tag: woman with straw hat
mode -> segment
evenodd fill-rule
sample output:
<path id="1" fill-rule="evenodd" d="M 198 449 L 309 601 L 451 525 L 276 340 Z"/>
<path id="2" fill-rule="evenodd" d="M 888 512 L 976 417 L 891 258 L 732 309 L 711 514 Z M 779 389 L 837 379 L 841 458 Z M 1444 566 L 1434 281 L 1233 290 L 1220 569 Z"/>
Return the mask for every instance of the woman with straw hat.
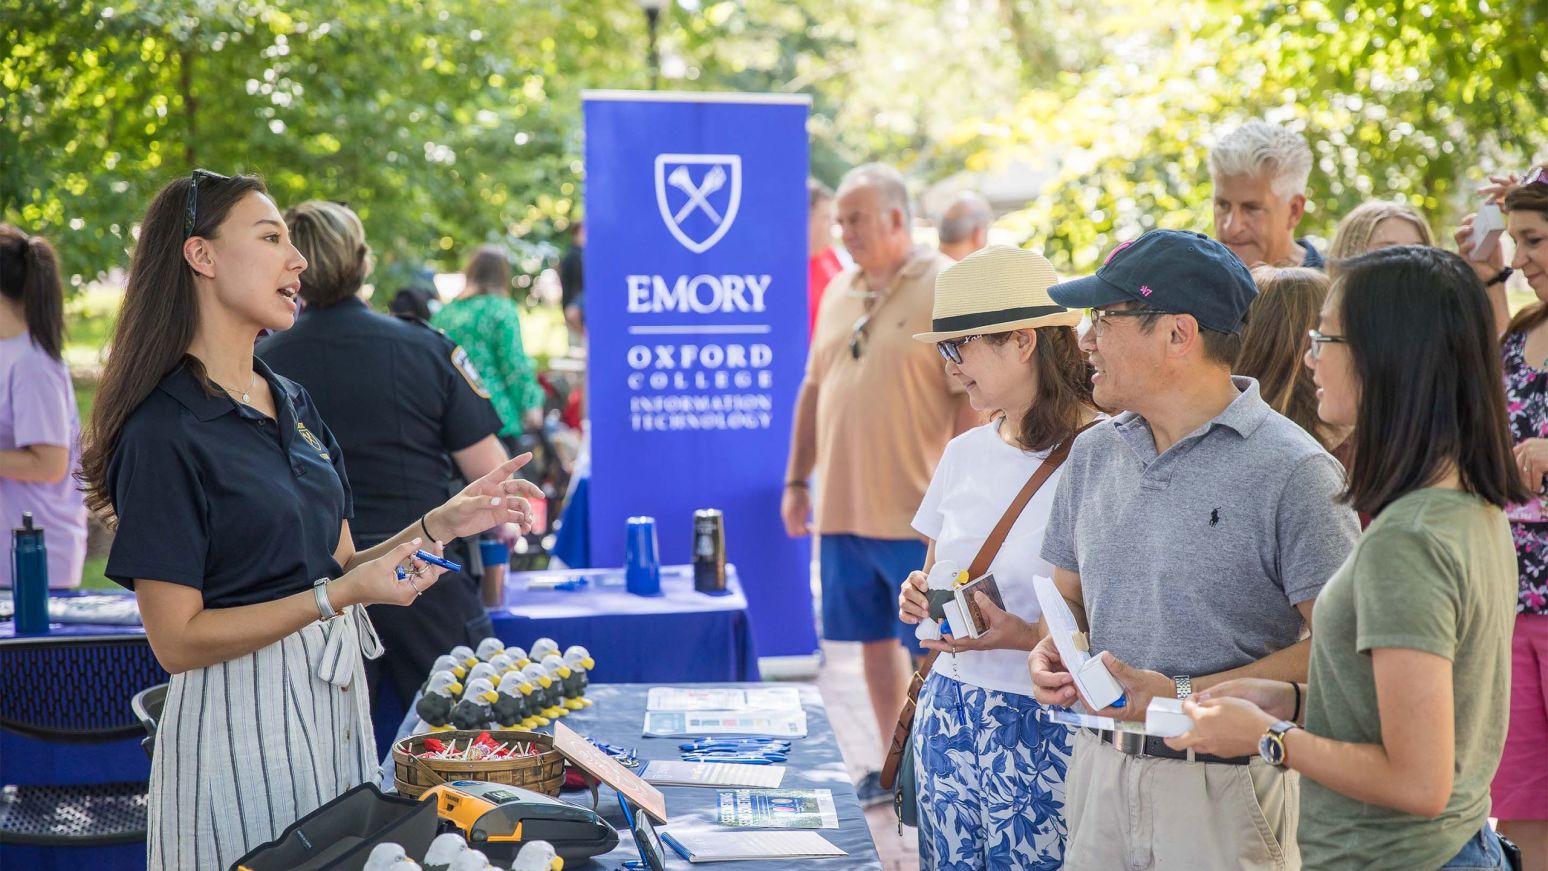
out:
<path id="1" fill-rule="evenodd" d="M 947 446 L 912 525 L 930 541 L 925 567 L 905 580 L 900 596 L 900 618 L 909 623 L 929 622 L 926 575 L 937 561 L 949 560 L 965 569 L 977 561 L 992 531 L 1006 519 L 1012 523 L 989 562 L 1005 608 L 974 593 L 988 628 L 975 638 L 960 630 L 924 644 L 939 654 L 919 697 L 913 735 L 918 785 L 919 847 L 922 867 L 1008 867 L 1048 869 L 1061 867 L 1065 836 L 1064 777 L 1070 753 L 1068 730 L 1041 718 L 1025 660 L 1040 637 L 1033 577 L 1053 573 L 1040 552 L 1062 461 L 1075 434 L 1099 415 L 1091 400 L 1090 372 L 1074 331 L 1081 316 L 1052 302 L 1046 289 L 1058 280 L 1052 266 L 1037 253 L 996 245 L 972 254 L 938 277 L 932 331 L 914 337 L 937 345 L 948 375 L 963 385 L 974 408 L 994 415 L 991 422 L 961 434 Z"/>

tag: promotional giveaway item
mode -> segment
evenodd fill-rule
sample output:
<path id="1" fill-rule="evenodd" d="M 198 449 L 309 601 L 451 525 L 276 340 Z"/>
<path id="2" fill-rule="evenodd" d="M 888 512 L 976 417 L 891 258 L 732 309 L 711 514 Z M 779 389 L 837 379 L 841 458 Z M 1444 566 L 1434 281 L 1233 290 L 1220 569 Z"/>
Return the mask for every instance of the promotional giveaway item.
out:
<path id="1" fill-rule="evenodd" d="M 470 845 L 497 860 L 511 861 L 524 841 L 546 840 L 567 863 L 610 852 L 619 843 L 616 831 L 594 811 L 520 787 L 476 781 L 460 780 L 433 787 L 422 796 L 422 800 L 434 803 L 440 817 L 463 831 Z"/>
<path id="2" fill-rule="evenodd" d="M 43 529 L 35 527 L 32 512 L 23 512 L 23 526 L 13 530 L 12 566 L 15 631 L 19 634 L 46 634 L 50 631 L 48 599 L 48 573 L 47 554 Z"/>
<path id="3" fill-rule="evenodd" d="M 1182 700 L 1171 698 L 1154 698 L 1148 706 L 1145 723 L 1079 713 L 1065 709 L 1054 708 L 1041 712 L 1044 719 L 1070 726 L 1167 738 L 1178 737 L 1192 730 L 1192 720 L 1182 710 Z"/>
<path id="4" fill-rule="evenodd" d="M 726 547 L 723 513 L 716 509 L 701 509 L 694 512 L 693 570 L 695 591 L 710 595 L 727 595 Z"/>
<path id="5" fill-rule="evenodd" d="M 643 596 L 660 596 L 660 562 L 657 541 L 655 518 L 639 516 L 627 518 L 625 566 L 626 589 L 633 594 Z"/>
<path id="6" fill-rule="evenodd" d="M 1080 631 L 1072 613 L 1051 579 L 1044 577 L 1034 577 L 1034 587 L 1041 610 L 1062 660 L 1074 679 L 1076 687 L 1084 701 L 1099 710 L 1111 707 L 1123 707 L 1123 689 L 1111 675 L 1101 659 L 1091 655 L 1085 633 Z"/>
<path id="7" fill-rule="evenodd" d="M 1471 227 L 1469 259 L 1480 262 L 1487 261 L 1498 245 L 1500 237 L 1505 229 L 1504 216 L 1498 204 L 1486 203 L 1478 209 Z"/>
<path id="8" fill-rule="evenodd" d="M 952 606 L 955 613 L 955 593 L 959 580 L 966 581 L 967 575 L 953 560 L 943 559 L 933 564 L 927 577 L 926 594 L 929 605 L 928 611 L 930 619 L 923 620 L 916 626 L 915 635 L 918 640 L 939 640 L 946 634 L 952 634 L 952 616 L 960 620 L 960 614 L 948 614 L 946 606 Z"/>

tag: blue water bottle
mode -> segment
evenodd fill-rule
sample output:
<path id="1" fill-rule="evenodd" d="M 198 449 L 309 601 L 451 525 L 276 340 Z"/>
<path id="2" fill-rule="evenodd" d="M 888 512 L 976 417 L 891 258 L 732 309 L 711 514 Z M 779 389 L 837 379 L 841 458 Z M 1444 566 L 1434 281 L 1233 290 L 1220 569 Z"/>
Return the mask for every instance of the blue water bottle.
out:
<path id="1" fill-rule="evenodd" d="M 642 596 L 660 596 L 660 564 L 655 521 L 653 517 L 640 516 L 627 518 L 625 579 L 628 592 Z"/>
<path id="2" fill-rule="evenodd" d="M 33 515 L 26 511 L 23 515 L 23 527 L 13 530 L 12 569 L 15 630 L 17 634 L 46 634 L 50 632 L 48 609 L 48 574 L 47 555 L 43 529 L 35 527 Z"/>

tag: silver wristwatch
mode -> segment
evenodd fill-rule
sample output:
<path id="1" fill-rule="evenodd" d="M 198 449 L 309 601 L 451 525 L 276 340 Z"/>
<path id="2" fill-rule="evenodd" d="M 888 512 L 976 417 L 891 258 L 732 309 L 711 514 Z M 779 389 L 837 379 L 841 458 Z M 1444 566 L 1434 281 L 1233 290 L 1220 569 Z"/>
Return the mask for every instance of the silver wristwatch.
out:
<path id="1" fill-rule="evenodd" d="M 1192 694 L 1191 676 L 1186 675 L 1172 676 L 1175 686 L 1176 699 L 1183 700 L 1190 698 Z"/>
<path id="2" fill-rule="evenodd" d="M 343 615 L 343 611 L 335 609 L 332 605 L 327 593 L 327 584 L 331 578 L 323 577 L 315 581 L 313 587 L 314 598 L 320 615 L 319 619 L 325 622 Z"/>

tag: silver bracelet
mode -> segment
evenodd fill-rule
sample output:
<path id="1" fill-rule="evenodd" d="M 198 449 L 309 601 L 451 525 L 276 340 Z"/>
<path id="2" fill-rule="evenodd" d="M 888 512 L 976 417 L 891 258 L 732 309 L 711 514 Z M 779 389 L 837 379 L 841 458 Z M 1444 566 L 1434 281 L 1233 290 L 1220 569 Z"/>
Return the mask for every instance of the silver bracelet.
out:
<path id="1" fill-rule="evenodd" d="M 314 598 L 319 612 L 319 619 L 324 622 L 334 619 L 344 613 L 340 610 L 336 610 L 332 605 L 327 593 L 327 585 L 330 579 L 325 576 L 315 581 L 313 587 Z"/>

